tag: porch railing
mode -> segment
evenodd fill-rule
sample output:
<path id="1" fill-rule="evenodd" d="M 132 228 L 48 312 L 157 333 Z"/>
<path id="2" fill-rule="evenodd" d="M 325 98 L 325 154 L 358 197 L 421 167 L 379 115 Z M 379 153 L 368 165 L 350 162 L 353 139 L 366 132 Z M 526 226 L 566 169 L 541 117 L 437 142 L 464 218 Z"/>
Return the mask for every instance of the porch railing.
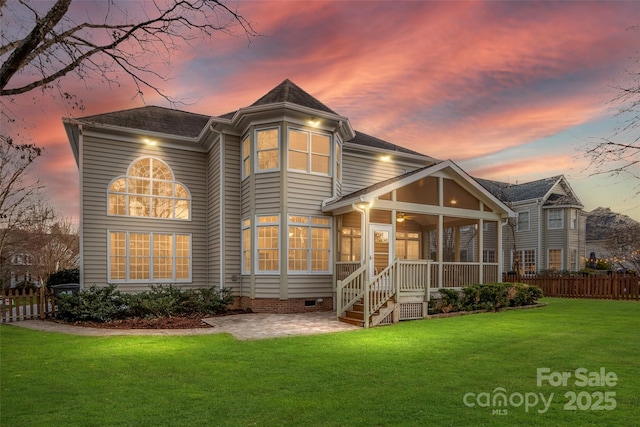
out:
<path id="1" fill-rule="evenodd" d="M 336 262 L 335 266 L 336 274 L 336 280 L 344 280 L 351 274 L 364 264 L 360 261 L 348 261 L 346 262 Z"/>
<path id="2" fill-rule="evenodd" d="M 337 280 L 336 293 L 336 309 L 338 317 L 343 316 L 348 309 L 365 296 L 365 289 L 367 288 L 366 265 L 363 264 L 358 268 L 342 280 Z"/>
<path id="3" fill-rule="evenodd" d="M 468 263 L 446 262 L 442 262 L 442 278 L 440 282 L 439 277 L 440 262 L 432 262 L 431 272 L 437 287 L 441 288 L 456 287 L 465 287 L 480 283 L 490 283 L 497 282 L 499 278 L 497 263 Z M 482 276 L 480 273 L 482 267 Z"/>

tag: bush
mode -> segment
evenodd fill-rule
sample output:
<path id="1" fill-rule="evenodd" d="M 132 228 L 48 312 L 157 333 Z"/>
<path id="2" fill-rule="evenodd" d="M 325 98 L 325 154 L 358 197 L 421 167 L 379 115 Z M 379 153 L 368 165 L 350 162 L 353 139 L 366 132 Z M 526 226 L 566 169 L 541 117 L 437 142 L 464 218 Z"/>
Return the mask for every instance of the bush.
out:
<path id="1" fill-rule="evenodd" d="M 102 288 L 92 287 L 75 295 L 62 295 L 56 299 L 58 306 L 58 318 L 70 322 L 81 321 L 107 322 L 119 319 L 138 317 L 151 318 L 210 314 L 211 315 L 226 311 L 227 305 L 234 301 L 230 289 L 209 288 L 183 291 L 171 285 L 167 286 L 151 286 L 151 290 L 135 294 L 122 294 L 115 289 L 115 284 Z"/>
<path id="2" fill-rule="evenodd" d="M 439 290 L 441 295 L 441 299 L 440 310 L 445 313 L 459 311 L 462 307 L 459 290 L 451 289 L 444 288 Z"/>
<path id="3" fill-rule="evenodd" d="M 511 284 L 513 289 L 515 289 L 515 296 L 509 300 L 509 306 L 513 307 L 532 305 L 536 304 L 537 300 L 543 296 L 543 292 L 539 287 L 520 283 Z"/>
<path id="4" fill-rule="evenodd" d="M 49 290 L 53 286 L 60 284 L 67 284 L 72 283 L 76 284 L 80 283 L 79 273 L 79 269 L 76 268 L 72 269 L 68 269 L 55 272 L 51 274 L 48 278 L 46 282 L 46 286 Z"/>
<path id="5" fill-rule="evenodd" d="M 93 286 L 86 290 L 81 291 L 76 294 L 65 294 L 59 295 L 56 299 L 58 309 L 57 314 L 57 318 L 70 322 L 81 321 L 107 322 L 126 317 L 128 310 L 127 298 L 115 289 L 114 284 L 107 287 L 98 288 Z"/>

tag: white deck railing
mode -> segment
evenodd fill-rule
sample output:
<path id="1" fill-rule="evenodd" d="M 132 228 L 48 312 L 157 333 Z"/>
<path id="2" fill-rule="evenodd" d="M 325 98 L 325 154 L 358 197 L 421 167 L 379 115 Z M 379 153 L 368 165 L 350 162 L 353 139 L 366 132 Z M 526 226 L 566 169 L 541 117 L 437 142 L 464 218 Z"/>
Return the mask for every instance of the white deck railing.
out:
<path id="1" fill-rule="evenodd" d="M 336 309 L 338 317 L 343 316 L 347 310 L 351 308 L 356 302 L 365 297 L 365 290 L 368 284 L 366 266 L 367 265 L 362 265 L 342 280 L 337 280 L 336 293 Z"/>

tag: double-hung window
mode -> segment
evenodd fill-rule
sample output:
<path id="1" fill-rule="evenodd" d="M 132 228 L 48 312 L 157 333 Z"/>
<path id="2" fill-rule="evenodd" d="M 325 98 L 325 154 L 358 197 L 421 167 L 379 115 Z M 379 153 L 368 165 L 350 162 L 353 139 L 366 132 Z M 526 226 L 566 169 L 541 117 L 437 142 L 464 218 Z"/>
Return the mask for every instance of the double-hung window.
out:
<path id="1" fill-rule="evenodd" d="M 251 240 L 251 221 L 248 219 L 244 219 L 242 222 L 242 270 L 243 274 L 249 274 L 251 271 L 251 247 L 252 249 Z"/>
<path id="2" fill-rule="evenodd" d="M 330 175 L 331 143 L 331 138 L 327 135 L 295 129 L 289 129 L 288 133 L 289 149 L 289 170 L 303 171 L 309 173 L 325 175 Z"/>
<path id="3" fill-rule="evenodd" d="M 525 231 L 529 231 L 530 229 L 530 212 L 528 211 L 517 212 L 517 230 L 518 232 Z"/>
<path id="4" fill-rule="evenodd" d="M 272 215 L 270 216 L 257 216 L 256 230 L 257 238 L 257 273 L 279 273 L 279 215 Z"/>
<path id="5" fill-rule="evenodd" d="M 289 239 L 288 254 L 289 272 L 302 273 L 317 273 L 321 272 L 326 273 L 330 272 L 331 222 L 330 218 L 309 216 L 295 216 L 291 215 L 288 220 L 288 233 Z"/>
<path id="6" fill-rule="evenodd" d="M 251 154 L 250 147 L 251 147 L 250 142 L 250 137 L 246 136 L 242 142 L 242 177 L 243 179 L 249 176 L 251 172 L 251 166 L 250 159 L 251 159 L 250 152 Z"/>
<path id="7" fill-rule="evenodd" d="M 564 216 L 564 211 L 561 209 L 550 209 L 547 211 L 548 225 L 548 229 L 562 229 L 564 226 L 563 222 Z"/>
<path id="8" fill-rule="evenodd" d="M 562 249 L 548 249 L 548 269 L 553 270 L 563 270 L 562 253 Z"/>
<path id="9" fill-rule="evenodd" d="M 271 171 L 279 169 L 279 131 L 276 127 L 272 129 L 264 129 L 256 131 L 256 147 L 257 167 L 257 171 Z"/>
<path id="10" fill-rule="evenodd" d="M 420 259 L 420 234 L 417 232 L 406 232 L 398 231 L 396 234 L 396 258 L 408 260 L 416 260 Z"/>
<path id="11" fill-rule="evenodd" d="M 344 227 L 340 233 L 340 261 L 359 261 L 363 258 L 361 256 L 362 250 L 362 234 L 359 228 Z"/>

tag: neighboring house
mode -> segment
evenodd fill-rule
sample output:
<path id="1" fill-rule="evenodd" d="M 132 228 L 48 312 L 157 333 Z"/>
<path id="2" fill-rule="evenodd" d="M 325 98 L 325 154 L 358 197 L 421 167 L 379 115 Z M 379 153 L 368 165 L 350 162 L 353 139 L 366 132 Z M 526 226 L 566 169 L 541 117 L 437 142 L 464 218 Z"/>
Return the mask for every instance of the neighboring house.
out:
<path id="1" fill-rule="evenodd" d="M 513 185 L 508 183 L 478 179 L 482 185 L 516 212 L 517 217 L 506 226 L 503 235 L 504 260 L 503 265 L 506 271 L 518 271 L 522 274 L 531 274 L 544 270 L 560 270 L 578 271 L 585 267 L 586 225 L 586 215 L 582 204 L 564 176 L 560 175 L 535 181 Z"/>
<path id="2" fill-rule="evenodd" d="M 381 289 L 388 287 L 388 271 L 402 271 L 396 283 L 418 310 L 430 297 L 425 288 L 454 287 L 500 280 L 501 257 L 478 257 L 487 251 L 502 252 L 502 223 L 515 213 L 450 160 L 441 161 L 354 130 L 348 118 L 332 110 L 287 79 L 251 105 L 220 116 L 203 115 L 151 106 L 63 121 L 80 171 L 81 223 L 81 281 L 84 286 L 115 284 L 123 291 L 143 291 L 153 284 L 174 284 L 184 288 L 216 286 L 231 288 L 239 306 L 265 312 L 298 312 L 308 310 L 347 310 L 366 287 Z M 463 237 L 473 229 L 473 251 Z"/>

